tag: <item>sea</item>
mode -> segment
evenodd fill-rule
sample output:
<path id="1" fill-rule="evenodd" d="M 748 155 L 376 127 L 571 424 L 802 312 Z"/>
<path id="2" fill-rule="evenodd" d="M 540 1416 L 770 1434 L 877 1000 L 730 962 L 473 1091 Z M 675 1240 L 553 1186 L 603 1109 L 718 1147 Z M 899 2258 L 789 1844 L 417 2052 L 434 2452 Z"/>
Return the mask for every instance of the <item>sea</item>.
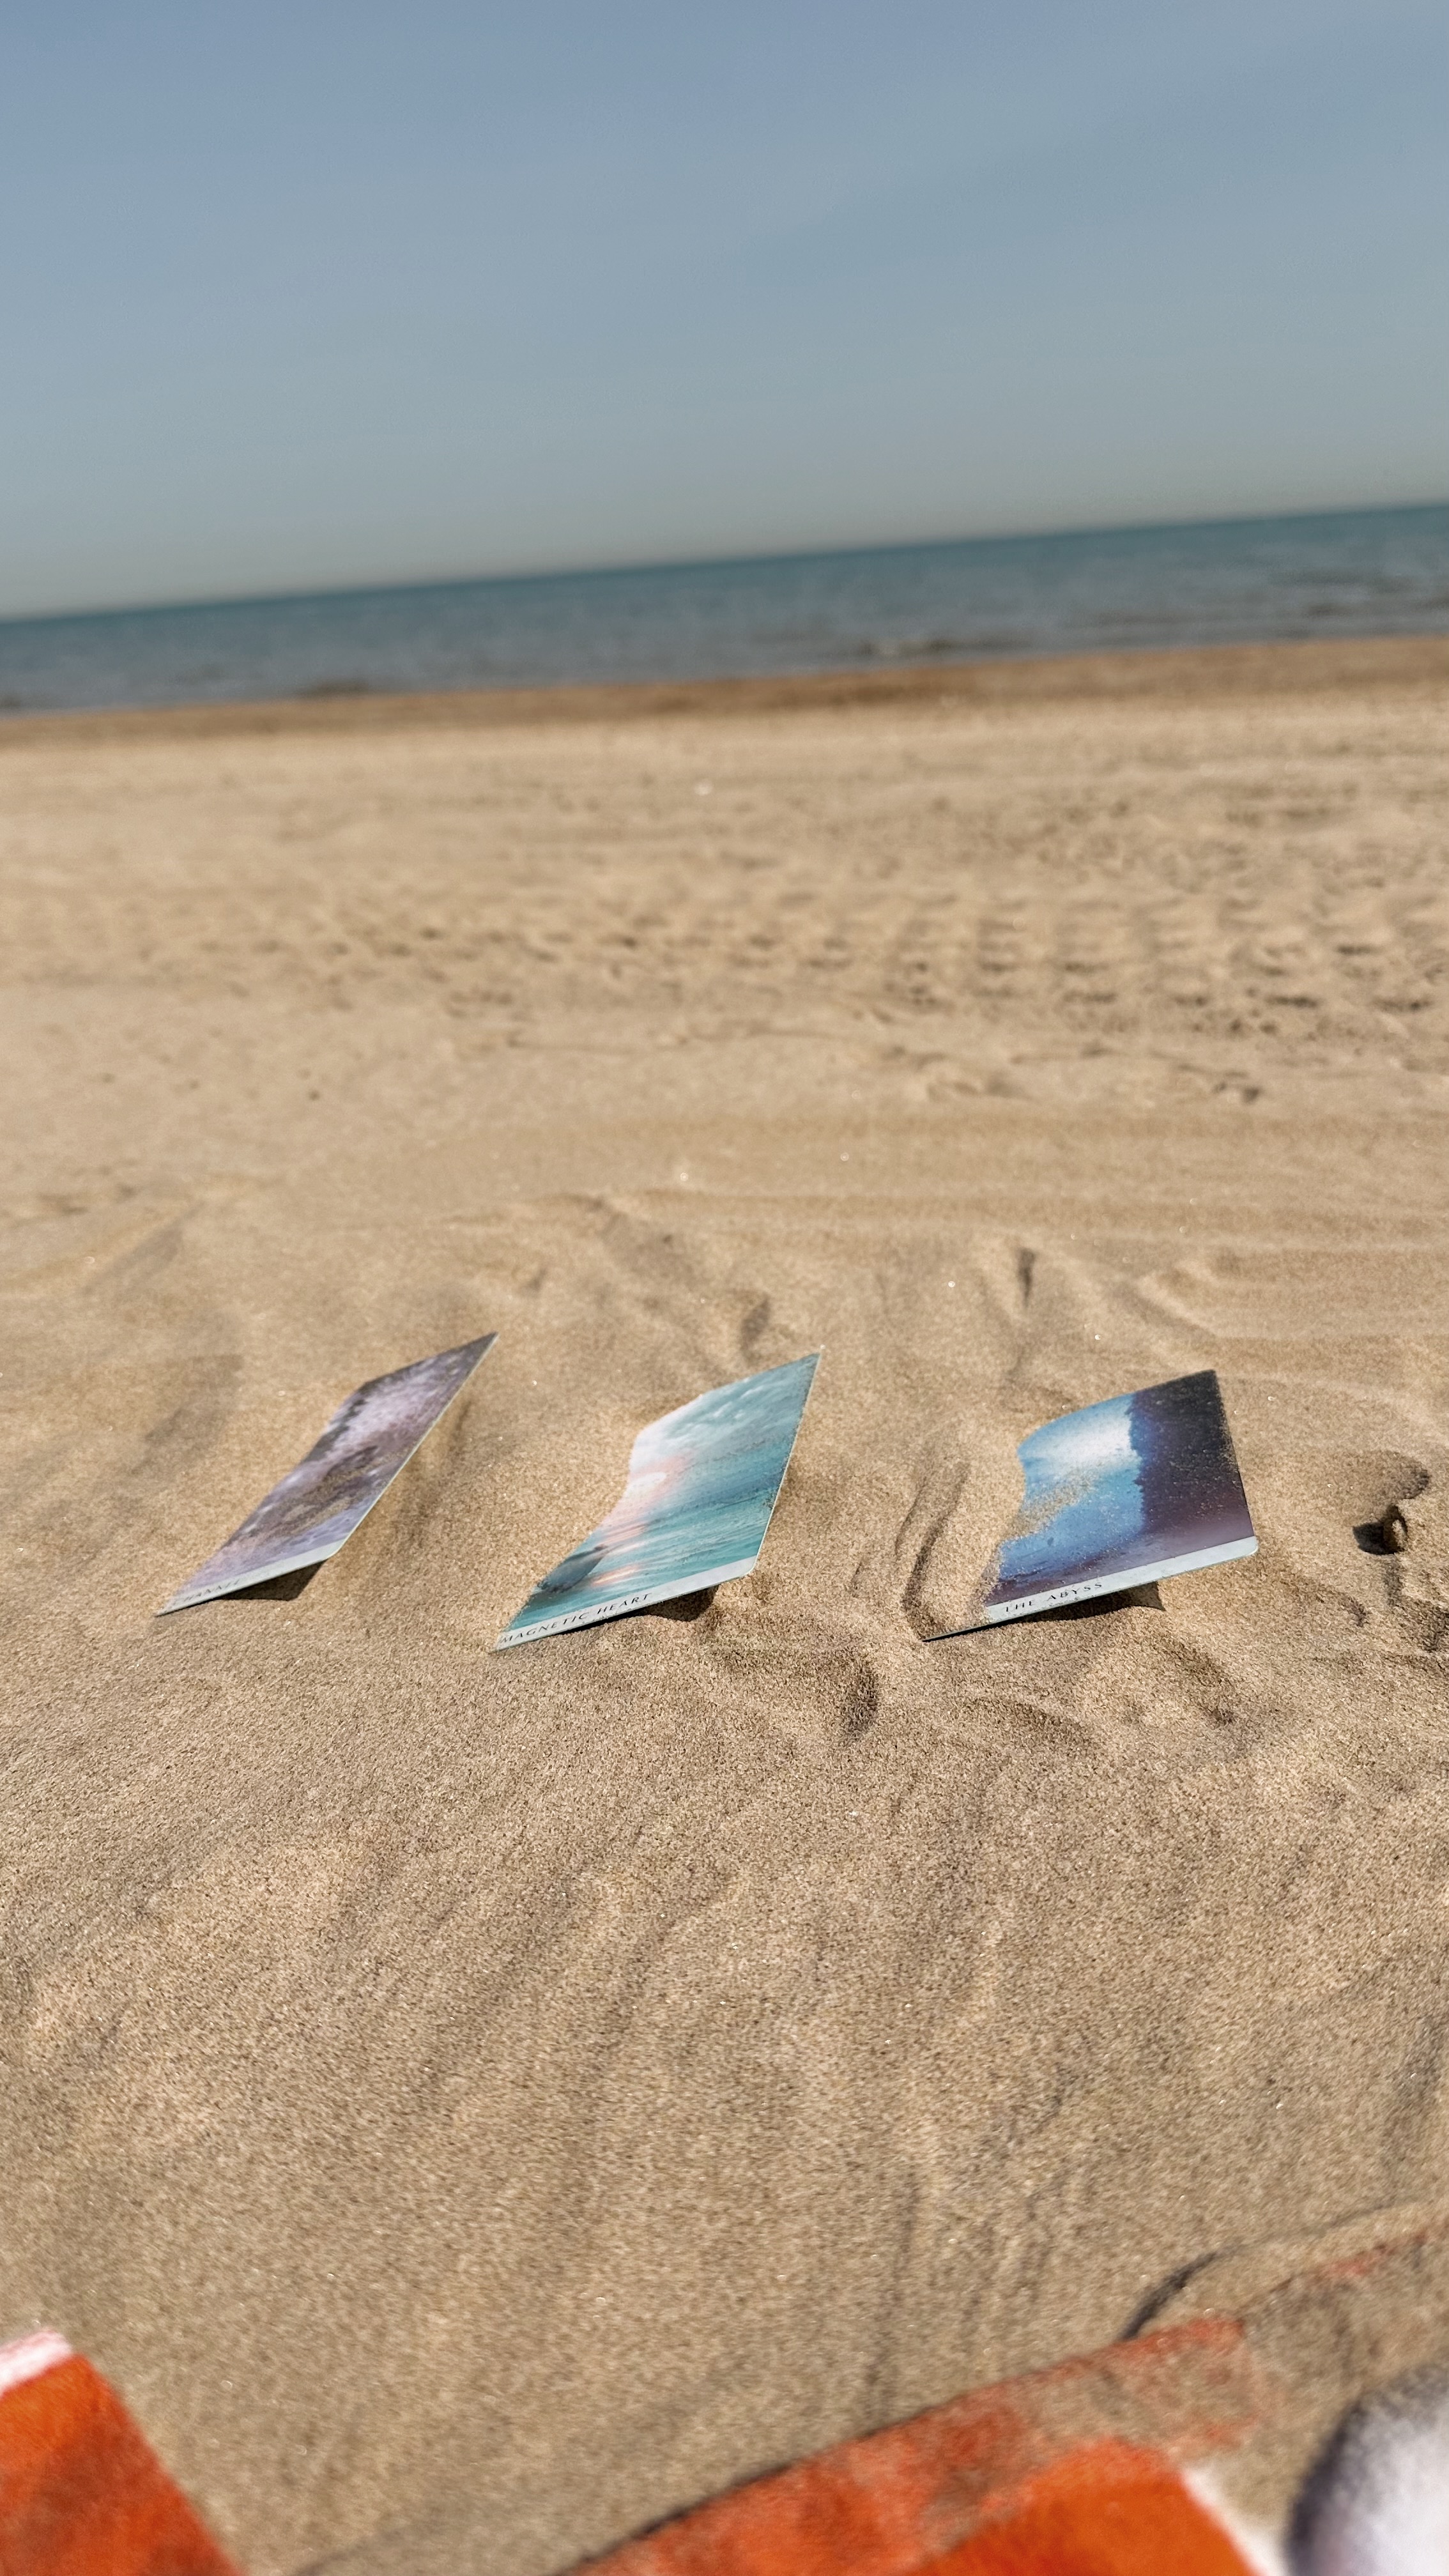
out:
<path id="1" fill-rule="evenodd" d="M 611 682 L 666 682 L 1140 648 L 1449 632 L 1449 504 L 991 538 L 174 604 L 0 621 L 0 716 L 54 710 Z"/>

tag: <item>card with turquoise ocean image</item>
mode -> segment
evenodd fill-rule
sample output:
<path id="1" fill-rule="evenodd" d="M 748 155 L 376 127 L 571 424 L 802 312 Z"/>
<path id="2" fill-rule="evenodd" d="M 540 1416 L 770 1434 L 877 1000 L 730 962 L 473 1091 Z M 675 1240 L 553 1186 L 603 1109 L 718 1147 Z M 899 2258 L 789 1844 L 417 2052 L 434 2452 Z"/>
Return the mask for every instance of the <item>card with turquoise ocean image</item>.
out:
<path id="1" fill-rule="evenodd" d="M 340 1550 L 462 1388 L 498 1337 L 491 1333 L 360 1385 L 337 1409 L 309 1454 L 269 1492 L 242 1524 L 163 1606 L 159 1615 L 194 1606 L 325 1561 Z"/>
<path id="2" fill-rule="evenodd" d="M 792 1451 L 820 1356 L 819 1352 L 710 1391 L 646 1426 L 635 1439 L 624 1493 L 611 1512 L 538 1584 L 495 1644 L 511 1648 L 703 1590 L 750 1573 L 758 1558 Z"/>
<path id="3" fill-rule="evenodd" d="M 1001 1543 L 962 1625 L 941 1633 L 956 1635 L 1250 1555 L 1258 1548 L 1216 1374 L 1209 1369 L 1089 1406 L 1036 1428 L 1017 1448 L 1026 1490 L 1015 1521 Z"/>

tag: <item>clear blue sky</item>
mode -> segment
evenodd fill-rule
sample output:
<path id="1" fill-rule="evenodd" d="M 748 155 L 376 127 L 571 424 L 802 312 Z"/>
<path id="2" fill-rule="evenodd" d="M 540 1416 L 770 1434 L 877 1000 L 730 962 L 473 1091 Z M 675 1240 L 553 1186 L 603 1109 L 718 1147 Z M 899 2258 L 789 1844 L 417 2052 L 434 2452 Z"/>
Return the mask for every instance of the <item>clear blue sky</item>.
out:
<path id="1" fill-rule="evenodd" d="M 1444 8 L 1417 0 L 646 0 L 245 0 L 53 0 L 7 10 L 0 65 L 0 346 L 0 612 L 1046 527 L 1436 498 L 1449 491 L 1449 146 Z"/>

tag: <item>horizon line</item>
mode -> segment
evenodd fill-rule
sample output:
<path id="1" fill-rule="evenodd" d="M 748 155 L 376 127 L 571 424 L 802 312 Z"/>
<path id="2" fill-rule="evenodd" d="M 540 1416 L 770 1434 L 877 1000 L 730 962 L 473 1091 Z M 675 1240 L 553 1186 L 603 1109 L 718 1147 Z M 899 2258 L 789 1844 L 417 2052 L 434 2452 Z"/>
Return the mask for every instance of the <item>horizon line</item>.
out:
<path id="1" fill-rule="evenodd" d="M 118 601 L 86 607 L 0 612 L 0 628 L 232 608 L 282 606 L 309 601 L 405 595 L 413 592 L 614 578 L 640 573 L 704 571 L 975 546 L 1003 546 L 1075 537 L 1120 536 L 1372 516 L 1402 516 L 1449 508 L 1449 495 L 1407 502 L 1343 504 L 1302 509 L 1245 511 L 1180 517 L 1090 521 L 961 535 L 869 540 L 862 543 L 771 548 L 699 554 L 653 556 L 501 572 L 463 573 L 327 583 L 294 589 L 183 594 L 157 599 Z"/>

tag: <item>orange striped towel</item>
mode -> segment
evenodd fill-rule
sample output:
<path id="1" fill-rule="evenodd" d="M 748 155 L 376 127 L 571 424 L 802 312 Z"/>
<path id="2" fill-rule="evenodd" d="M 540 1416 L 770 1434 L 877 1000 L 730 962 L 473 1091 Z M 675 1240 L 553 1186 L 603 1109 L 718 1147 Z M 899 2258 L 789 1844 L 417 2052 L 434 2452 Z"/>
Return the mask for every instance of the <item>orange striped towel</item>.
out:
<path id="1" fill-rule="evenodd" d="M 238 2576 L 104 2379 L 56 2333 L 46 2330 L 0 2348 L 0 2576 Z"/>

